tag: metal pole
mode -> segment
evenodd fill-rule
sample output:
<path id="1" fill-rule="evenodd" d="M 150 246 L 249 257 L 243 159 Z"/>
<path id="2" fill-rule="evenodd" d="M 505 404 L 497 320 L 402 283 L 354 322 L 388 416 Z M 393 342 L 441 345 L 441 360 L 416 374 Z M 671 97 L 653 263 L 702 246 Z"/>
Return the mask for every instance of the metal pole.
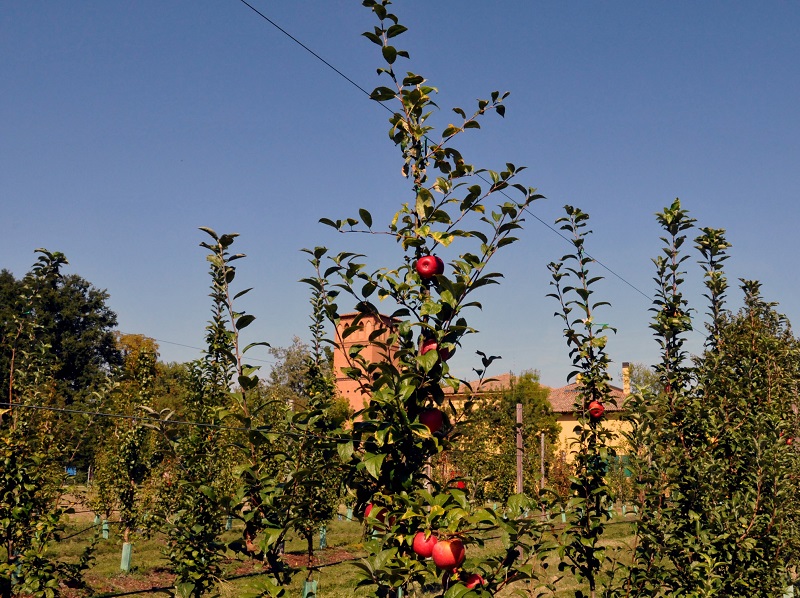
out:
<path id="1" fill-rule="evenodd" d="M 523 407 L 521 403 L 517 403 L 516 408 L 516 422 L 517 426 L 516 443 L 517 452 L 516 467 L 517 471 L 516 488 L 516 492 L 519 494 L 523 493 L 523 448 L 522 425 L 522 409 Z"/>

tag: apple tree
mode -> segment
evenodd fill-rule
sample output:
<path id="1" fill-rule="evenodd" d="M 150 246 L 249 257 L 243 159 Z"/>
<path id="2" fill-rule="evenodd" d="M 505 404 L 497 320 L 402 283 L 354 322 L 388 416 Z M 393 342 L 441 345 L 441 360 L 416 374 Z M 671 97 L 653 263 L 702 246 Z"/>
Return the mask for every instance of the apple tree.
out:
<path id="1" fill-rule="evenodd" d="M 641 519 L 637 526 L 634 559 L 622 589 L 625 595 L 704 596 L 774 596 L 783 593 L 797 567 L 798 515 L 798 454 L 794 442 L 798 429 L 798 345 L 787 320 L 762 298 L 758 282 L 743 280 L 744 307 L 735 314 L 724 308 L 728 285 L 722 266 L 730 246 L 721 229 L 703 228 L 694 242 L 702 258 L 708 304 L 705 350 L 700 356 L 690 361 L 684 346 L 686 332 L 692 330 L 692 311 L 683 293 L 685 253 L 681 250 L 694 221 L 677 201 L 657 215 L 666 234 L 663 255 L 655 259 L 658 286 L 652 326 L 662 350 L 662 360 L 656 367 L 659 384 L 635 394 L 631 403 L 633 466 L 638 484 Z"/>
<path id="2" fill-rule="evenodd" d="M 587 584 L 591 598 L 596 596 L 604 575 L 616 567 L 616 558 L 601 541 L 615 498 L 609 485 L 608 474 L 610 461 L 616 456 L 612 445 L 616 436 L 612 430 L 604 425 L 605 404 L 616 405 L 611 392 L 608 368 L 610 361 L 606 348 L 608 339 L 607 332 L 615 330 L 596 320 L 600 309 L 609 303 L 594 299 L 594 285 L 602 278 L 591 274 L 590 267 L 593 259 L 586 254 L 585 245 L 589 215 L 578 208 L 565 205 L 566 215 L 557 221 L 570 238 L 575 252 L 549 265 L 554 291 L 550 296 L 559 301 L 560 311 L 556 314 L 564 321 L 564 332 L 574 369 L 567 378 L 577 380 L 578 388 L 574 408 L 577 423 L 574 429 L 575 439 L 569 449 L 574 460 L 574 469 L 565 503 L 558 499 L 556 504 L 566 512 L 567 521 L 559 539 L 560 545 L 561 567 L 569 568 L 579 581 Z M 579 589 L 575 596 L 585 596 Z"/>
<path id="3" fill-rule="evenodd" d="M 348 350 L 345 374 L 357 382 L 368 402 L 357 414 L 351 431 L 339 444 L 339 455 L 349 466 L 348 484 L 357 507 L 374 533 L 367 545 L 370 556 L 361 567 L 361 584 L 369 586 L 380 596 L 396 595 L 404 588 L 437 580 L 446 592 L 478 591 L 495 593 L 514 580 L 531 576 L 538 543 L 538 522 L 515 518 L 532 505 L 529 498 L 514 495 L 506 515 L 470 504 L 463 489 L 442 487 L 426 473 L 431 459 L 449 449 L 469 411 L 448 401 L 444 387 L 457 388 L 463 383 L 451 374 L 448 359 L 461 347 L 464 337 L 477 332 L 468 322 L 469 311 L 481 307 L 473 295 L 482 287 L 497 283 L 502 274 L 487 269 L 496 253 L 515 241 L 514 232 L 522 227 L 525 211 L 540 195 L 516 181 L 522 169 L 508 163 L 499 171 L 474 168 L 453 142 L 469 130 L 477 129 L 491 112 L 504 116 L 506 94 L 493 92 L 470 113 L 454 107 L 458 121 L 437 132 L 429 119 L 436 106 L 432 100 L 436 90 L 419 74 L 399 71 L 399 61 L 410 56 L 394 44 L 406 29 L 389 10 L 390 1 L 363 1 L 380 22 L 364 36 L 379 47 L 386 64 L 377 71 L 387 82 L 372 92 L 371 99 L 395 107 L 390 118 L 390 138 L 400 150 L 403 176 L 409 181 L 410 197 L 386 227 L 377 227 L 369 210 L 359 209 L 358 218 L 320 220 L 342 233 L 365 233 L 396 242 L 398 259 L 386 267 L 370 270 L 360 255 L 344 252 L 328 256 L 327 264 L 310 283 L 325 294 L 327 317 L 337 332 L 334 341 L 341 346 L 363 326 L 364 317 L 380 323 L 369 339 L 382 356 L 371 362 L 357 343 Z M 501 529 L 505 540 L 502 551 L 484 559 L 469 558 L 469 545 L 482 543 L 488 529 Z M 413 550 L 413 541 L 419 532 L 436 538 L 444 553 L 438 567 Z M 355 306 L 356 318 L 346 326 L 341 326 L 339 303 Z M 478 374 L 483 378 L 494 357 L 483 354 Z M 467 567 L 482 579 L 469 585 Z M 327 250 L 318 247 L 314 253 L 323 258 Z M 379 312 L 378 301 L 387 314 Z"/>

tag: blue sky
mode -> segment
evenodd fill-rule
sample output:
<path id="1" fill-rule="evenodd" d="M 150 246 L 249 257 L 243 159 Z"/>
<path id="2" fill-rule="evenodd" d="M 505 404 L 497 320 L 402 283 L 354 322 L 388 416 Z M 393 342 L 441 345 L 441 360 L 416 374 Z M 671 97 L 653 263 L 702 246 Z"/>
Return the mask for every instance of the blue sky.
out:
<path id="1" fill-rule="evenodd" d="M 163 359 L 182 361 L 197 357 L 203 334 L 209 310 L 202 226 L 242 234 L 235 247 L 249 256 L 239 266 L 239 288 L 254 287 L 241 306 L 259 318 L 248 330 L 248 340 L 287 346 L 294 335 L 308 338 L 308 292 L 297 280 L 310 274 L 302 246 L 366 252 L 373 267 L 397 263 L 401 255 L 390 239 L 338 235 L 316 220 L 356 215 L 358 207 L 370 208 L 377 222 L 387 222 L 411 191 L 400 175 L 399 152 L 388 138 L 388 112 L 237 1 L 36 2 L 9 0 L 0 15 L 0 203 L 1 207 L 0 265 L 20 276 L 31 266 L 37 246 L 65 252 L 74 271 L 109 292 L 122 330 L 159 338 Z M 508 161 L 529 167 L 520 180 L 548 197 L 535 205 L 536 215 L 549 224 L 561 215 L 563 204 L 577 205 L 593 216 L 588 251 L 648 295 L 653 291 L 651 258 L 661 250 L 654 213 L 678 196 L 702 226 L 724 227 L 733 246 L 727 270 L 732 284 L 740 277 L 761 279 L 765 296 L 795 321 L 800 313 L 795 267 L 800 179 L 800 35 L 800 4 L 785 2 L 498 2 L 399 0 L 393 8 L 409 31 L 397 43 L 412 55 L 406 66 L 439 88 L 437 124 L 447 124 L 452 106 L 470 107 L 494 90 L 510 91 L 505 120 L 492 116 L 460 146 L 470 163 L 500 169 Z M 481 331 L 451 360 L 457 374 L 470 379 L 476 349 L 503 356 L 492 371 L 539 369 L 546 384 L 562 385 L 570 366 L 545 267 L 570 247 L 544 226 L 530 218 L 520 240 L 493 264 L 507 276 L 502 284 L 482 291 L 483 310 L 470 320 Z M 374 69 L 382 64 L 378 49 L 359 34 L 373 25 L 372 15 L 356 1 L 294 2 L 254 0 L 255 6 L 365 88 L 381 84 Z M 597 318 L 619 329 L 609 345 L 615 379 L 624 360 L 652 363 L 658 356 L 647 324 L 649 301 L 600 268 L 608 277 L 597 291 L 613 305 Z M 702 314 L 701 274 L 693 258 L 688 264 L 688 297 Z M 731 290 L 730 305 L 738 308 L 741 293 Z M 694 334 L 690 348 L 700 349 L 701 335 Z"/>

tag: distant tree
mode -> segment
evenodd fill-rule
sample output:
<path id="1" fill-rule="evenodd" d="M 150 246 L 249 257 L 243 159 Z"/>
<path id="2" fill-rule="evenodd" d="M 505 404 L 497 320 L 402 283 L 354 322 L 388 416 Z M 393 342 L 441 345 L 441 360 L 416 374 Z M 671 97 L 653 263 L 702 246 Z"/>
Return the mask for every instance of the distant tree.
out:
<path id="1" fill-rule="evenodd" d="M 269 349 L 270 353 L 276 360 L 264 385 L 267 392 L 274 399 L 280 400 L 291 409 L 297 408 L 304 402 L 304 398 L 307 394 L 308 378 L 310 363 L 310 354 L 308 345 L 295 336 L 292 343 L 289 347 L 273 347 Z"/>
<path id="2" fill-rule="evenodd" d="M 48 370 L 54 387 L 48 398 L 48 406 L 72 406 L 76 408 L 97 407 L 95 393 L 103 389 L 113 368 L 122 364 L 122 357 L 115 341 L 113 329 L 117 324 L 116 314 L 107 306 L 108 292 L 98 289 L 77 274 L 65 275 L 60 270 L 69 263 L 61 253 L 40 252 L 50 256 L 48 268 L 30 272 L 19 281 L 7 270 L 0 271 L 0 380 L 6 392 L 11 385 L 15 356 L 35 350 L 47 352 Z M 91 459 L 92 443 L 85 437 L 86 423 L 82 418 L 64 415 L 69 420 L 62 430 L 72 442 L 73 449 L 64 455 L 79 467 L 85 467 Z M 31 323 L 30 334 L 20 334 L 17 324 L 24 321 Z"/>
<path id="3" fill-rule="evenodd" d="M 539 384 L 539 371 L 525 370 L 518 376 L 512 376 L 509 386 L 492 393 L 476 397 L 472 406 L 471 414 L 455 447 L 447 456 L 449 469 L 465 478 L 470 490 L 479 498 L 505 500 L 515 492 L 516 474 L 516 404 L 520 402 L 523 406 L 524 472 L 524 490 L 531 494 L 537 494 L 540 475 L 540 434 L 544 431 L 546 439 L 546 465 L 548 470 L 552 464 L 553 448 L 561 430 L 548 399 L 549 389 Z"/>
<path id="4" fill-rule="evenodd" d="M 122 364 L 122 358 L 112 331 L 117 325 L 117 316 L 106 304 L 109 297 L 107 292 L 96 288 L 83 278 L 75 274 L 65 276 L 59 283 L 44 288 L 38 301 L 34 303 L 35 313 L 56 358 L 54 376 L 67 404 L 85 399 L 86 395 L 103 383 L 111 367 Z"/>
<path id="5" fill-rule="evenodd" d="M 189 389 L 189 369 L 187 365 L 182 363 L 157 361 L 156 366 L 155 386 L 153 393 L 153 410 L 158 411 L 167 410 L 173 412 L 175 417 L 181 419 L 185 418 L 185 406 Z"/>
<path id="6" fill-rule="evenodd" d="M 52 545 L 61 539 L 65 530 L 67 510 L 61 502 L 64 480 L 63 460 L 72 448 L 68 431 L 60 414 L 37 408 L 53 404 L 58 398 L 53 376 L 56 360 L 33 308 L 44 288 L 59 285 L 61 267 L 66 261 L 61 253 L 39 250 L 39 258 L 29 273 L 18 283 L 5 273 L 1 275 L 3 292 L 8 301 L 2 310 L 2 347 L 4 374 L 3 402 L 9 402 L 0 406 L 0 555 L 0 596 L 7 598 L 13 595 L 56 596 L 61 581 L 80 585 L 80 574 L 90 563 L 93 546 L 87 548 L 76 562 L 68 563 L 59 559 Z"/>
<path id="7" fill-rule="evenodd" d="M 630 364 L 629 372 L 631 389 L 633 392 L 652 391 L 656 391 L 659 384 L 659 377 L 655 370 L 651 367 L 643 363 L 634 362 Z"/>

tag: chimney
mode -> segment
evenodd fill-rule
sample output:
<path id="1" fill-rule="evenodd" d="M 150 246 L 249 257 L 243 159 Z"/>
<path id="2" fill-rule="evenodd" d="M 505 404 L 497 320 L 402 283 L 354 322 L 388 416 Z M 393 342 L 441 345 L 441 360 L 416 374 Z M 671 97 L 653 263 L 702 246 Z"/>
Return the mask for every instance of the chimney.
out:
<path id="1" fill-rule="evenodd" d="M 631 390 L 630 369 L 630 362 L 622 362 L 622 378 L 623 394 L 626 398 L 630 394 Z"/>

